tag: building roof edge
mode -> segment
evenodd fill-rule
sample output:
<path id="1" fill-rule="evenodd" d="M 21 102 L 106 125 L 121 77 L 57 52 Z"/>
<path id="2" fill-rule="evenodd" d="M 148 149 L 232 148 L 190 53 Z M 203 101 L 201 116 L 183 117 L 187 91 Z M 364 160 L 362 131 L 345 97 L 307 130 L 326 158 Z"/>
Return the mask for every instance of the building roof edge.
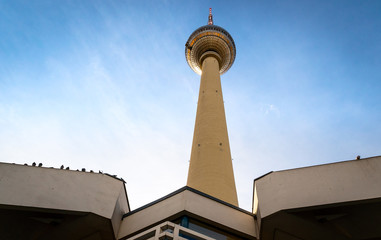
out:
<path id="1" fill-rule="evenodd" d="M 232 208 L 246 214 L 253 216 L 255 216 L 254 214 L 248 211 L 238 207 L 226 202 L 214 197 L 195 189 L 188 186 L 185 186 L 165 196 L 147 204 L 140 207 L 123 215 L 122 219 L 147 208 L 167 199 L 182 192 L 187 190 L 189 191 L 197 194 L 215 201 L 224 205 Z"/>

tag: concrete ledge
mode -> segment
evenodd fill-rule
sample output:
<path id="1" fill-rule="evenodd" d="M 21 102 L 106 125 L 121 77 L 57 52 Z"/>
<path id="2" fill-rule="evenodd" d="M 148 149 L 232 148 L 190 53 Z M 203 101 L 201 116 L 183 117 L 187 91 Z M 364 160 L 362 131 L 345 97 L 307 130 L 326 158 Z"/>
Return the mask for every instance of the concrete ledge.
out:
<path id="1" fill-rule="evenodd" d="M 109 176 L 103 174 L 39 167 L 28 166 L 4 163 L 0 163 L 0 204 L 5 205 L 19 207 L 30 207 L 42 210 L 45 209 L 82 212 L 88 212 L 111 220 L 115 232 L 119 230 L 120 220 L 125 213 L 129 212 L 128 202 L 124 182 Z"/>
<path id="2" fill-rule="evenodd" d="M 314 206 L 378 198 L 381 198 L 381 157 L 373 157 L 364 159 L 341 162 L 302 168 L 273 172 L 258 179 L 254 183 L 254 192 L 253 213 L 258 214 L 263 218 L 281 210 Z"/>

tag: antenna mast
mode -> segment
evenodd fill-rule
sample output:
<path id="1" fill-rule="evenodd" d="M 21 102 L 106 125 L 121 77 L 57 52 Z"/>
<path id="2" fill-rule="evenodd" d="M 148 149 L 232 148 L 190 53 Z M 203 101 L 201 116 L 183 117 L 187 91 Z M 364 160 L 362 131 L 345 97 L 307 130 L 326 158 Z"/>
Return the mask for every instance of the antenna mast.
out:
<path id="1" fill-rule="evenodd" d="M 212 12 L 212 8 L 209 8 L 209 14 L 208 21 L 208 25 L 213 25 L 213 19 Z"/>

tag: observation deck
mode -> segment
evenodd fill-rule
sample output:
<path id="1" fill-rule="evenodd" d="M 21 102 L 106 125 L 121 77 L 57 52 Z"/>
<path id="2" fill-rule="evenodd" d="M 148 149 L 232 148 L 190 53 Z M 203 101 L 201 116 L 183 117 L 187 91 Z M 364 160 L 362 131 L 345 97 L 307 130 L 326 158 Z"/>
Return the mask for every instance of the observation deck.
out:
<path id="1" fill-rule="evenodd" d="M 236 49 L 234 41 L 230 34 L 224 29 L 216 25 L 210 24 L 201 27 L 195 30 L 190 36 L 188 40 L 185 45 L 185 53 L 186 59 L 189 65 L 197 74 L 201 75 L 201 70 L 202 62 L 206 57 L 211 56 L 215 57 L 219 61 L 220 74 L 225 73 L 232 65 L 235 59 L 236 53 Z"/>

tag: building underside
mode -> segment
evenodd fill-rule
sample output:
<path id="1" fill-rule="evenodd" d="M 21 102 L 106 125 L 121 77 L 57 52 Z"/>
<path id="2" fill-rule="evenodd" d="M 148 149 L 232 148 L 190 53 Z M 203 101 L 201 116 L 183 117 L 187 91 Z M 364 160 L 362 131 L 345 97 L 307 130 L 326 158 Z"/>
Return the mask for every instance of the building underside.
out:
<path id="1" fill-rule="evenodd" d="M 132 211 L 129 207 L 124 182 L 106 174 L 73 171 L 4 163 L 0 163 L 0 229 L 1 239 L 145 239 L 287 239 L 355 239 L 362 240 L 381 239 L 381 174 L 381 157 L 376 157 L 274 172 L 254 180 L 253 212 L 249 212 L 189 187 L 184 187 L 158 200 Z"/>

